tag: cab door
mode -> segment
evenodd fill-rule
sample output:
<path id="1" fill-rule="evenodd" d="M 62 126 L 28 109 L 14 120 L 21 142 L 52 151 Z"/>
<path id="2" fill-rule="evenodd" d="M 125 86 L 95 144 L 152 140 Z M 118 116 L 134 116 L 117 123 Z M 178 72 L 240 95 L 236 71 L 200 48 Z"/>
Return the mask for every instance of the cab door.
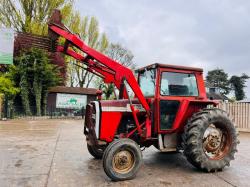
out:
<path id="1" fill-rule="evenodd" d="M 179 126 L 180 120 L 177 120 L 177 116 L 184 116 L 182 115 L 178 115 L 185 112 L 182 110 L 187 108 L 187 101 L 195 99 L 199 94 L 197 84 L 195 72 L 178 70 L 169 69 L 169 70 L 164 69 L 160 70 L 159 91 L 158 89 L 159 96 L 158 115 L 158 119 L 159 125 L 158 123 L 159 132 L 163 133 L 165 132 L 172 131 L 174 127 Z"/>

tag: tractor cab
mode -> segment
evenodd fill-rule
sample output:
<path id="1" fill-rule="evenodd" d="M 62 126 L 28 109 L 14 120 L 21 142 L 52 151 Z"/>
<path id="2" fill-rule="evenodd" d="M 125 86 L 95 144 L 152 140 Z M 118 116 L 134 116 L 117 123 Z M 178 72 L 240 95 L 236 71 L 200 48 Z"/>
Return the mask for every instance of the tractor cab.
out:
<path id="1" fill-rule="evenodd" d="M 141 89 L 145 97 L 169 96 L 174 97 L 199 97 L 206 98 L 205 89 L 203 81 L 202 74 L 203 70 L 198 68 L 194 68 L 181 66 L 177 66 L 162 64 L 153 64 L 137 70 L 138 74 L 138 81 Z M 198 79 L 203 84 L 198 87 Z"/>
<path id="2" fill-rule="evenodd" d="M 181 130 L 179 125 L 182 120 L 184 123 L 184 116 L 183 115 L 185 110 L 188 109 L 187 104 L 191 102 L 202 101 L 207 100 L 204 82 L 203 79 L 203 69 L 180 66 L 169 65 L 163 64 L 154 64 L 141 68 L 137 70 L 138 76 L 138 82 L 143 93 L 146 98 L 151 99 L 154 110 L 154 131 L 159 133 L 163 133 L 172 132 L 176 130 Z"/>

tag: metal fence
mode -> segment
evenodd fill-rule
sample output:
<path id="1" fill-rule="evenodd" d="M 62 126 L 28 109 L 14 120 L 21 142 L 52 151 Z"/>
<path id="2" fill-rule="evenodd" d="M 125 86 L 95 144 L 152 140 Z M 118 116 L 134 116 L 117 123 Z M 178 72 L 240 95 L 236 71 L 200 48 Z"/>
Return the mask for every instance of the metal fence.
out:
<path id="1" fill-rule="evenodd" d="M 3 99 L 1 98 L 3 98 L 1 94 L 0 95 L 0 120 L 2 117 L 2 109 L 3 111 L 2 107 Z"/>
<path id="2" fill-rule="evenodd" d="M 22 118 L 41 119 L 52 119 L 57 118 L 55 119 L 64 118 L 73 118 L 80 119 L 84 118 L 85 113 L 85 109 L 84 108 L 80 109 L 68 109 L 52 107 L 47 108 L 47 109 L 44 113 L 43 111 L 41 116 L 37 116 L 36 112 L 36 108 L 35 106 L 31 106 L 30 108 L 31 112 L 29 115 L 25 113 L 23 107 L 21 106 L 14 106 L 11 112 L 7 112 L 8 110 L 6 109 L 4 110 L 3 115 L 4 117 L 13 119 L 16 118 Z"/>
<path id="3" fill-rule="evenodd" d="M 58 108 L 52 107 L 47 110 L 47 116 L 49 116 L 51 118 L 84 118 L 85 113 L 85 109 L 84 108 L 80 109 L 70 109 Z"/>
<path id="4" fill-rule="evenodd" d="M 232 117 L 235 123 L 239 130 L 240 131 L 250 132 L 250 103 L 245 103 L 241 102 L 233 103 L 227 102 L 229 103 L 223 102 L 221 102 L 218 107 L 228 112 L 230 116 L 231 117 Z"/>

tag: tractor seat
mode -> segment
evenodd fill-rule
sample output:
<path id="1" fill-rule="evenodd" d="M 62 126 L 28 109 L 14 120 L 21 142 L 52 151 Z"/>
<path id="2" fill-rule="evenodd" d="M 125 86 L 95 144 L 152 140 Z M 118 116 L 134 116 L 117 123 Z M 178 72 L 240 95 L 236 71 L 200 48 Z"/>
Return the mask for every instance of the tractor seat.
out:
<path id="1" fill-rule="evenodd" d="M 187 96 L 189 95 L 189 91 L 187 86 L 185 85 L 169 85 L 169 91 L 170 95 L 181 96 Z"/>

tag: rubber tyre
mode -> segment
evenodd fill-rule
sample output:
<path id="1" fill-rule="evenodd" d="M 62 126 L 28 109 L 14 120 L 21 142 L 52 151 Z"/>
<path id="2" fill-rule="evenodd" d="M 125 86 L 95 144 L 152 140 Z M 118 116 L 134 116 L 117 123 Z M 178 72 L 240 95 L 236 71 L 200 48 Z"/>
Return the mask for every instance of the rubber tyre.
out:
<path id="1" fill-rule="evenodd" d="M 87 143 L 87 148 L 89 153 L 96 159 L 102 159 L 104 151 L 100 149 L 98 149 L 95 147 L 88 144 Z"/>
<path id="2" fill-rule="evenodd" d="M 133 179 L 136 175 L 142 164 L 142 153 L 137 143 L 130 139 L 124 138 L 113 141 L 114 142 L 110 143 L 109 145 L 106 149 L 103 156 L 103 167 L 106 174 L 111 180 L 116 181 L 120 181 Z M 120 173 L 116 171 L 113 167 L 113 159 L 116 153 L 120 152 L 121 151 L 128 151 L 132 153 L 133 155 L 134 163 L 132 168 L 126 173 Z"/>
<path id="3" fill-rule="evenodd" d="M 234 125 L 234 124 L 225 111 L 215 108 L 205 109 L 193 115 L 186 126 L 185 126 L 183 138 L 184 154 L 190 163 L 197 168 L 207 172 L 214 172 L 223 170 L 225 166 L 230 166 L 230 160 L 234 160 L 234 156 L 237 151 L 237 145 L 239 142 L 237 138 L 238 134 Z M 229 149 L 223 157 L 216 159 L 212 159 L 207 156 L 203 148 L 203 137 L 204 133 L 210 124 L 217 124 L 226 129 L 231 140 L 229 145 Z"/>

